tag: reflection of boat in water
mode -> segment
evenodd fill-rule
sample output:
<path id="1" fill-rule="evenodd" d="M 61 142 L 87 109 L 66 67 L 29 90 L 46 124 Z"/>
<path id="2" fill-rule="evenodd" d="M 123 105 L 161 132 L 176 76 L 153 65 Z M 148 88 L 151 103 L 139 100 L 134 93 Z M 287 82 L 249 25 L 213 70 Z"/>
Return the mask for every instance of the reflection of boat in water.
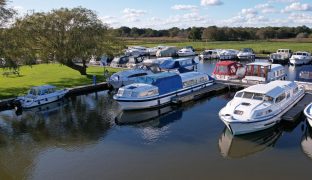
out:
<path id="1" fill-rule="evenodd" d="M 182 119 L 182 115 L 183 111 L 175 108 L 171 106 L 167 106 L 162 108 L 157 109 L 141 111 L 122 111 L 115 119 L 116 124 L 120 125 L 131 124 L 141 123 L 150 121 L 153 122 L 158 120 L 157 126 L 164 126 L 164 124 L 167 124 L 176 120 Z"/>
<path id="2" fill-rule="evenodd" d="M 311 127 L 307 126 L 306 130 L 302 138 L 301 143 L 301 147 L 303 151 L 308 157 L 312 159 L 312 131 Z"/>
<path id="3" fill-rule="evenodd" d="M 249 134 L 240 136 L 233 136 L 231 132 L 226 128 L 223 132 L 219 140 L 219 146 L 221 155 L 228 158 L 242 158 L 247 156 L 264 150 L 269 147 L 273 146 L 282 133 L 282 130 L 277 126 L 272 127 L 272 128 L 261 131 L 254 133 Z"/>

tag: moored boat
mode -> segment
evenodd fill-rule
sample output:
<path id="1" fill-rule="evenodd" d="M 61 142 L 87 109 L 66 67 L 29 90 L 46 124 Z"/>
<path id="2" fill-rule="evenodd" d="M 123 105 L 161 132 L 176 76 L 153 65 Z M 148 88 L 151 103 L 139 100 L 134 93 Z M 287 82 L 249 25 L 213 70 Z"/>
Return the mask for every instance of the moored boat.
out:
<path id="1" fill-rule="evenodd" d="M 290 64 L 294 65 L 298 65 L 309 64 L 311 62 L 312 58 L 310 53 L 301 51 L 298 51 L 294 53 L 291 57 L 289 63 L 290 61 Z"/>
<path id="2" fill-rule="evenodd" d="M 307 120 L 310 126 L 312 127 L 312 103 L 311 103 L 308 105 L 307 106 L 304 110 L 304 113 L 307 118 Z"/>
<path id="3" fill-rule="evenodd" d="M 181 95 L 192 92 L 197 91 L 213 84 L 214 80 L 205 73 L 193 72 L 189 72 L 181 74 L 170 72 L 163 72 L 161 73 L 139 77 L 138 77 L 135 83 L 119 88 L 118 93 L 113 97 L 121 106 L 122 110 L 134 110 L 152 108 L 162 106 L 170 103 L 172 98 Z"/>
<path id="4" fill-rule="evenodd" d="M 219 58 L 218 51 L 216 50 L 206 50 L 202 52 L 199 56 L 199 58 L 203 60 L 210 59 L 215 59 Z"/>
<path id="5" fill-rule="evenodd" d="M 177 52 L 177 54 L 179 57 L 194 56 L 196 55 L 194 51 L 192 49 L 188 48 L 184 48 L 180 50 Z"/>
<path id="6" fill-rule="evenodd" d="M 270 54 L 269 58 L 272 63 L 277 64 L 287 64 L 289 61 L 290 56 L 291 58 L 292 52 L 290 49 L 279 49 L 274 53 Z"/>
<path id="7" fill-rule="evenodd" d="M 65 96 L 68 91 L 67 89 L 57 90 L 56 91 L 56 87 L 51 85 L 42 85 L 44 86 L 40 86 L 32 87 L 29 91 L 27 95 L 16 98 L 21 102 L 21 106 L 24 108 L 30 108 L 53 102 L 61 99 Z"/>
<path id="8" fill-rule="evenodd" d="M 212 75 L 215 79 L 220 80 L 229 80 L 240 79 L 244 77 L 245 75 L 245 69 L 242 64 L 239 63 L 234 61 L 219 61 L 216 65 L 215 67 Z"/>
<path id="9" fill-rule="evenodd" d="M 260 83 L 265 83 L 276 80 L 285 80 L 287 75 L 286 74 L 285 69 L 282 65 L 278 64 L 273 64 L 266 62 L 254 62 L 246 65 L 246 74 L 244 79 L 242 79 L 242 82 L 245 83 L 257 84 Z"/>
<path id="10" fill-rule="evenodd" d="M 253 49 L 249 48 L 243 48 L 237 55 L 238 59 L 241 60 L 255 60 L 255 55 Z"/>
<path id="11" fill-rule="evenodd" d="M 226 106 L 220 110 L 219 115 L 220 118 L 231 132 L 234 135 L 246 134 L 249 133 L 262 130 L 271 127 L 280 121 L 282 115 L 295 105 L 304 95 L 304 89 L 298 86 L 295 82 L 287 81 L 281 81 L 277 80 L 266 84 L 259 84 L 251 86 L 247 88 L 236 93 L 234 98 L 229 102 L 228 102 Z"/>

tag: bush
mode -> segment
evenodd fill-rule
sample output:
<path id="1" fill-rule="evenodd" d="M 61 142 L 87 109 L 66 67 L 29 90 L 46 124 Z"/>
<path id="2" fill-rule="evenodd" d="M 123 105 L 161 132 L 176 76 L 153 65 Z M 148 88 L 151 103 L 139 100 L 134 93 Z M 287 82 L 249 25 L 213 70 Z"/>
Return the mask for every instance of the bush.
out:
<path id="1" fill-rule="evenodd" d="M 309 34 L 305 32 L 301 33 L 298 33 L 296 37 L 297 38 L 308 38 L 309 36 Z"/>

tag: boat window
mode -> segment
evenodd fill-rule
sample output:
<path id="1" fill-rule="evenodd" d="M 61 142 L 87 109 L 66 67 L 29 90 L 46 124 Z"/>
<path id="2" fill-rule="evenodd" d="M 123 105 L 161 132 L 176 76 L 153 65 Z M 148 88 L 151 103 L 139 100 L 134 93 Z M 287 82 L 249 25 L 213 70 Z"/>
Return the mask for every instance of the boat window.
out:
<path id="1" fill-rule="evenodd" d="M 186 87 L 187 87 L 197 84 L 197 81 L 195 79 L 191 79 L 193 80 L 190 80 L 183 82 L 183 86 Z"/>
<path id="2" fill-rule="evenodd" d="M 137 77 L 147 75 L 147 73 L 139 73 L 131 75 L 127 78 Z"/>
<path id="3" fill-rule="evenodd" d="M 285 93 L 282 94 L 276 98 L 275 104 L 276 103 L 278 103 L 285 99 Z"/>
<path id="4" fill-rule="evenodd" d="M 272 97 L 268 96 L 264 96 L 264 101 L 269 102 L 273 102 L 274 99 Z"/>
<path id="5" fill-rule="evenodd" d="M 290 98 L 290 93 L 288 91 L 287 96 L 286 98 L 288 98 L 286 99 Z"/>
<path id="6" fill-rule="evenodd" d="M 296 94 L 299 90 L 297 86 L 294 90 L 293 88 L 293 94 Z"/>
<path id="7" fill-rule="evenodd" d="M 248 92 L 244 92 L 243 97 L 244 98 L 251 99 L 253 97 L 253 93 Z"/>
<path id="8" fill-rule="evenodd" d="M 200 82 L 204 82 L 208 80 L 208 78 L 206 77 L 200 77 Z"/>
<path id="9" fill-rule="evenodd" d="M 253 99 L 258 100 L 263 100 L 263 94 L 257 93 L 256 93 L 253 95 Z"/>
<path id="10" fill-rule="evenodd" d="M 243 93 L 244 92 L 240 92 L 236 93 L 235 97 L 242 97 Z"/>
<path id="11" fill-rule="evenodd" d="M 228 71 L 228 67 L 226 66 L 218 66 L 218 72 L 223 73 L 227 73 Z"/>
<path id="12" fill-rule="evenodd" d="M 237 73 L 236 72 L 236 69 L 234 65 L 233 64 L 230 68 L 230 72 L 233 74 Z"/>

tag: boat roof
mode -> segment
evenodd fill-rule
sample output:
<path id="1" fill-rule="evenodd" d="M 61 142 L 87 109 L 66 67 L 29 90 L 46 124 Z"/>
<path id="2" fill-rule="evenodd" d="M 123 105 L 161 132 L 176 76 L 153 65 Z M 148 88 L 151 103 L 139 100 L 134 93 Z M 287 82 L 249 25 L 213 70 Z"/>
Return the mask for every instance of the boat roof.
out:
<path id="1" fill-rule="evenodd" d="M 199 72 L 191 71 L 193 72 L 181 73 L 180 75 L 182 79 L 183 80 L 194 79 L 195 77 L 202 76 L 207 76 L 207 74 Z"/>
<path id="2" fill-rule="evenodd" d="M 282 65 L 278 64 L 272 64 L 268 62 L 252 62 L 254 63 L 250 63 L 246 65 L 254 65 L 267 66 L 271 66 L 271 69 L 279 67 L 282 67 Z"/>
<path id="3" fill-rule="evenodd" d="M 216 65 L 228 66 L 234 64 L 240 64 L 240 63 L 233 61 L 219 61 Z"/>
<path id="4" fill-rule="evenodd" d="M 259 84 L 251 86 L 243 90 L 245 92 L 250 92 L 254 93 L 265 94 L 274 98 L 281 94 L 284 90 L 284 86 L 293 87 L 297 85 L 294 82 L 290 81 L 285 81 L 277 80 L 266 84 Z"/>
<path id="5" fill-rule="evenodd" d="M 32 87 L 32 89 L 43 90 L 47 89 L 51 89 L 56 88 L 55 86 L 51 85 L 44 85 L 40 86 L 36 86 Z"/>
<path id="6" fill-rule="evenodd" d="M 156 81 L 154 80 L 170 77 L 179 75 L 177 73 L 171 72 L 162 72 L 160 73 L 152 74 L 141 77 L 138 77 L 142 79 L 142 78 L 145 79 L 150 79 Z"/>

